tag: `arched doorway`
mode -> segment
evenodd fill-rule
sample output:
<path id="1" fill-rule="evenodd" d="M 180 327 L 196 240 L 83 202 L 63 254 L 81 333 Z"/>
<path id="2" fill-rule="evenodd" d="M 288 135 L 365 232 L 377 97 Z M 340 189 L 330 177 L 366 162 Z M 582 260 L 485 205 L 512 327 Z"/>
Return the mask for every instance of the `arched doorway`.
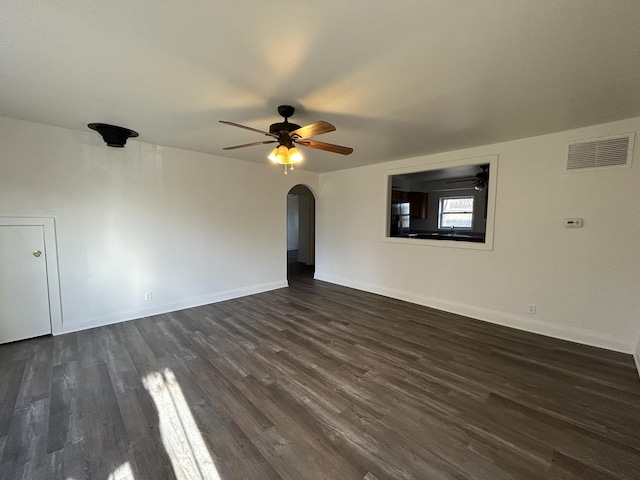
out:
<path id="1" fill-rule="evenodd" d="M 287 276 L 289 280 L 299 278 L 313 278 L 315 259 L 315 198 L 311 190 L 303 185 L 296 185 L 288 192 L 287 199 Z"/>

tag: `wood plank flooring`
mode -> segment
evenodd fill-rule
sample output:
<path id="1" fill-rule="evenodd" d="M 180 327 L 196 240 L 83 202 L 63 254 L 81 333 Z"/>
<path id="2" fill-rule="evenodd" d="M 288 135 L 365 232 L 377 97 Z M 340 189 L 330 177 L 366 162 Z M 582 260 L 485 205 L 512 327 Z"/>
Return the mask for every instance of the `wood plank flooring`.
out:
<path id="1" fill-rule="evenodd" d="M 604 480 L 640 478 L 640 382 L 630 356 L 538 336 L 309 279 L 297 279 L 290 288 L 63 336 L 42 338 L 0 346 L 0 479 L 126 479 L 219 478 L 223 480 L 278 479 L 386 480 L 393 479 L 527 479 Z"/>

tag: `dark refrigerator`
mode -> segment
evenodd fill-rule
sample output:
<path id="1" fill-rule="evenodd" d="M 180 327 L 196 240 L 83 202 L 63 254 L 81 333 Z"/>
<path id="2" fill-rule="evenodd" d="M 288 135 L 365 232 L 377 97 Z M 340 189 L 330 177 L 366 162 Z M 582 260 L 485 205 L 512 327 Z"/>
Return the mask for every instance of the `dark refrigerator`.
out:
<path id="1" fill-rule="evenodd" d="M 391 212 L 389 236 L 395 237 L 408 235 L 410 226 L 410 202 L 395 202 L 391 204 Z"/>

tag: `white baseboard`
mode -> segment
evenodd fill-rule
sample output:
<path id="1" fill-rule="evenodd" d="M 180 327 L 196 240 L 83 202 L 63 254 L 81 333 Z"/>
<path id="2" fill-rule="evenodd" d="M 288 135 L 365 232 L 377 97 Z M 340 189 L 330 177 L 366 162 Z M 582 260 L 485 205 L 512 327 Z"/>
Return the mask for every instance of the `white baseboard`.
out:
<path id="1" fill-rule="evenodd" d="M 636 347 L 635 351 L 633 355 L 638 373 L 640 377 L 640 340 L 636 346 Z"/>
<path id="2" fill-rule="evenodd" d="M 63 321 L 61 333 L 69 333 L 113 324 L 122 322 L 176 311 L 232 299 L 264 292 L 281 288 L 288 287 L 287 280 L 281 280 L 234 289 L 188 298 L 173 302 L 164 304 L 118 312 L 103 316 L 91 318 L 85 321 L 80 322 L 66 323 Z"/>
<path id="3" fill-rule="evenodd" d="M 325 275 L 320 272 L 316 272 L 315 279 L 377 294 L 445 311 L 504 326 L 560 339 L 620 352 L 629 354 L 634 352 L 635 343 L 609 335 L 584 329 L 569 327 L 546 321 L 485 308 L 417 294 L 352 280 Z M 636 353 L 636 360 L 640 372 L 640 354 Z"/>

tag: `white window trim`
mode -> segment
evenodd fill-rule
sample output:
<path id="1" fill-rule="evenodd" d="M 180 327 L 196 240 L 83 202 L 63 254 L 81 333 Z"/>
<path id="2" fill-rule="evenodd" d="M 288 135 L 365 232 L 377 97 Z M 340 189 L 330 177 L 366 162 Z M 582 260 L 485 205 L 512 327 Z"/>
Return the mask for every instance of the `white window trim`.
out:
<path id="1" fill-rule="evenodd" d="M 458 195 L 454 196 L 442 196 L 439 198 L 438 219 L 438 230 L 446 231 L 451 230 L 451 227 L 441 227 L 442 214 L 443 216 L 442 207 L 443 201 L 447 199 L 452 199 L 471 198 L 473 204 L 471 212 L 445 212 L 448 213 L 471 213 L 471 226 L 467 227 L 453 227 L 455 230 L 460 231 L 472 231 L 475 225 L 475 221 L 476 207 L 475 197 L 471 195 Z"/>
<path id="2" fill-rule="evenodd" d="M 405 167 L 384 170 L 384 177 L 381 182 L 382 199 L 380 208 L 382 224 L 381 229 L 382 241 L 391 244 L 411 245 L 425 247 L 434 247 L 460 249 L 493 251 L 494 242 L 495 210 L 498 174 L 498 154 L 434 163 L 427 163 L 427 157 L 421 157 L 415 160 L 420 163 Z M 445 168 L 478 164 L 489 164 L 489 179 L 488 200 L 486 224 L 485 242 L 465 242 L 445 240 L 418 239 L 388 236 L 388 227 L 390 219 L 389 202 L 391 176 Z"/>

